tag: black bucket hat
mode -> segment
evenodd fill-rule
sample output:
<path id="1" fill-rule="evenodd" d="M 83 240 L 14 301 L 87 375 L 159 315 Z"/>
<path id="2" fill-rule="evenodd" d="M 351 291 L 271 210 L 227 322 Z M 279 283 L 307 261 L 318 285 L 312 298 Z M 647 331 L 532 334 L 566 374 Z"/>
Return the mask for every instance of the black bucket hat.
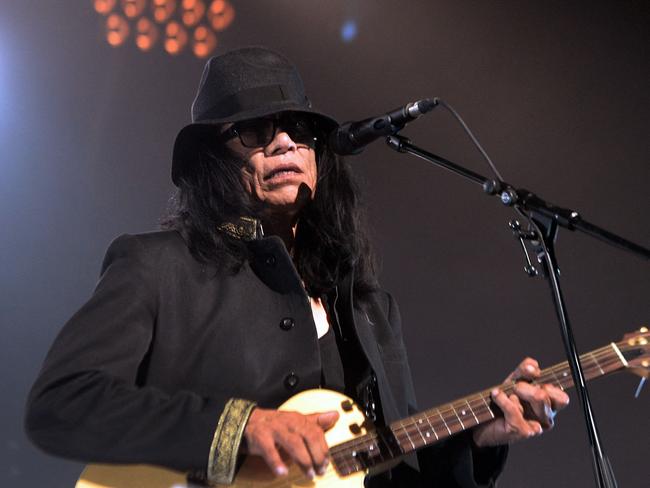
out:
<path id="1" fill-rule="evenodd" d="M 215 127 L 222 124 L 260 117 L 283 111 L 292 111 L 301 112 L 313 117 L 326 134 L 338 126 L 336 120 L 313 109 L 309 100 L 305 94 L 302 80 L 295 66 L 286 58 L 278 53 L 262 47 L 246 47 L 209 59 L 204 68 L 197 94 L 191 107 L 192 123 L 186 126 L 179 132 L 174 145 L 172 167 L 172 181 L 177 185 L 181 175 L 190 170 L 198 156 L 198 151 L 202 140 L 207 141 L 215 136 Z"/>

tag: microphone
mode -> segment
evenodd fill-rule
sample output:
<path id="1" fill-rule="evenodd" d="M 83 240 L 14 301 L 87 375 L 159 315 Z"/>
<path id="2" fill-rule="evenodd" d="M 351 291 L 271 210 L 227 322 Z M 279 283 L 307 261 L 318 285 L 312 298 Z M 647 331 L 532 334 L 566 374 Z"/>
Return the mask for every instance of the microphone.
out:
<path id="1" fill-rule="evenodd" d="M 438 99 L 424 99 L 409 103 L 378 117 L 370 118 L 361 121 L 344 123 L 335 130 L 330 133 L 328 141 L 331 149 L 339 155 L 351 155 L 358 154 L 369 144 L 379 138 L 397 133 L 408 123 L 433 109 L 438 103 Z"/>

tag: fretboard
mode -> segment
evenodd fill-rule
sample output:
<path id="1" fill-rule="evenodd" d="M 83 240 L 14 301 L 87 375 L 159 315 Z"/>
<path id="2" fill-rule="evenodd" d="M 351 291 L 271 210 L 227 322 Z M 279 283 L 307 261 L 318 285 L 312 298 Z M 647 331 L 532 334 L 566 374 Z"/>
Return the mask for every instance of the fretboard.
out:
<path id="1" fill-rule="evenodd" d="M 332 462 L 341 475 L 351 474 L 395 459 L 491 420 L 502 414 L 492 402 L 491 395 L 492 388 L 484 390 L 392 423 L 386 427 L 329 448 Z M 626 361 L 619 348 L 620 344 L 612 343 L 597 350 L 581 355 L 580 359 L 585 379 L 590 380 L 616 371 L 626 366 Z M 545 383 L 552 384 L 564 390 L 573 386 L 573 380 L 568 363 L 566 361 L 543 370 L 540 376 L 534 383 Z M 516 383 L 499 384 L 498 388 L 509 394 L 513 392 Z"/>

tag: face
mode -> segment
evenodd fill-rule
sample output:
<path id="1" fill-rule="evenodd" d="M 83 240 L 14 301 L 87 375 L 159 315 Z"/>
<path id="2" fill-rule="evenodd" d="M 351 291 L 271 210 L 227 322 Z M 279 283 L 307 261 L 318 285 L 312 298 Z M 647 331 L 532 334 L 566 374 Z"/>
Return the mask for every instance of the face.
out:
<path id="1" fill-rule="evenodd" d="M 292 218 L 313 198 L 316 189 L 317 177 L 317 167 L 313 141 L 307 142 L 303 133 L 297 132 L 291 121 L 283 122 L 281 118 L 276 124 L 276 129 L 271 141 L 263 146 L 245 147 L 239 137 L 232 137 L 226 144 L 229 149 L 244 161 L 242 169 L 242 179 L 245 189 L 254 200 L 261 203 L 267 213 Z M 233 125 L 224 127 L 225 132 Z M 252 145 L 249 140 L 246 145 Z M 239 127 L 235 124 L 235 130 Z"/>

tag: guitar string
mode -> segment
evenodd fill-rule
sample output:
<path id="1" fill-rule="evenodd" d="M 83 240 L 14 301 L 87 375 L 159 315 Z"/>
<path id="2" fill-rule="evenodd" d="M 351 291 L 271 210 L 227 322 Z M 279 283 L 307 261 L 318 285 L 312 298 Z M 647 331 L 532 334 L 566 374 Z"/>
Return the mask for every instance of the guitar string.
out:
<path id="1" fill-rule="evenodd" d="M 399 426 L 391 424 L 391 429 L 403 452 L 406 441 L 413 445 L 412 437 L 418 438 L 418 433 L 424 443 L 414 448 L 424 447 L 432 442 L 427 442 L 417 424 L 418 420 L 426 419 L 438 441 L 440 439 L 434 427 L 441 429 L 443 424 L 449 431 L 449 423 L 455 423 L 453 417 L 442 423 L 435 420 L 433 426 L 427 412 L 437 411 L 438 414 L 443 413 L 447 414 L 453 411 L 461 425 L 460 419 L 454 409 L 463 409 L 466 402 L 475 418 L 481 417 L 480 421 L 474 423 L 473 427 L 494 417 L 493 412 L 487 405 L 483 405 L 485 398 L 489 398 L 490 389 L 478 394 L 474 394 L 439 408 L 426 411 L 411 417 L 412 421 L 405 426 L 402 419 Z M 610 344 L 601 348 L 585 354 L 580 358 L 586 375 L 591 379 L 610 373 L 621 368 L 622 363 Z M 540 376 L 533 383 L 554 383 L 559 387 L 573 386 L 573 378 L 567 374 L 568 362 L 563 362 L 543 370 Z M 347 465 L 345 455 L 358 451 L 360 447 L 367 448 L 371 446 L 376 446 L 376 436 L 365 435 L 337 446 L 332 450 L 339 464 L 343 463 Z M 622 351 L 626 351 L 639 345 L 632 342 L 620 341 L 617 345 Z M 514 385 L 501 385 L 507 392 L 512 392 Z M 479 406 L 471 407 L 475 401 L 479 401 Z M 560 377 L 555 373 L 560 372 L 564 373 Z M 355 460 L 352 467 L 355 468 L 357 461 Z M 425 433 L 429 432 L 425 425 Z M 453 433 L 461 432 L 464 428 Z M 443 438 L 448 436 L 443 433 Z M 591 365 L 586 362 L 591 361 Z M 402 435 L 401 430 L 406 436 Z"/>
<path id="2" fill-rule="evenodd" d="M 353 439 L 357 442 L 350 442 L 338 445 L 336 448 L 331 450 L 336 457 L 338 462 L 345 459 L 345 455 L 348 455 L 354 451 L 358 451 L 362 447 L 368 447 L 374 444 L 376 439 L 365 437 Z M 441 431 L 445 431 L 442 428 L 443 424 L 447 430 L 450 424 L 455 423 L 455 420 L 449 418 L 445 421 L 441 422 L 434 419 L 434 423 L 431 425 L 431 418 L 427 414 L 438 409 L 442 413 L 448 414 L 452 412 L 452 408 L 448 408 L 440 407 L 441 408 L 418 413 L 419 418 L 424 419 L 426 418 L 432 429 L 436 434 L 436 427 Z M 410 436 L 416 434 L 423 435 L 416 423 L 412 423 L 407 426 L 400 425 L 400 426 L 390 425 L 394 429 L 393 433 L 399 443 L 401 448 L 404 448 L 405 436 L 399 431 L 409 429 L 407 436 L 409 443 L 411 443 Z M 471 408 L 472 412 L 476 415 L 481 417 L 481 421 L 489 420 L 492 416 L 491 411 L 482 404 L 478 407 Z M 481 394 L 475 394 L 464 399 L 463 403 L 467 400 L 471 404 L 477 401 L 483 402 L 483 398 Z M 548 368 L 544 373 L 551 373 L 550 369 L 560 370 L 566 368 L 562 363 L 552 368 Z M 609 361 L 606 363 L 602 361 L 602 354 L 600 354 L 601 358 L 600 365 L 608 368 L 613 362 Z M 459 403 L 451 404 L 460 408 L 465 405 Z M 489 396 L 489 390 L 485 390 L 482 395 Z M 428 444 L 423 437 L 423 442 L 420 448 Z M 599 367 L 589 366 L 588 370 L 594 370 Z M 571 378 L 565 378 L 567 383 L 572 383 Z M 618 362 L 616 358 L 612 357 L 614 363 Z M 559 380 L 555 383 L 562 384 Z M 448 437 L 444 433 L 442 437 Z M 550 374 L 545 375 L 550 377 Z"/>
<path id="3" fill-rule="evenodd" d="M 469 397 L 440 408 L 437 410 L 446 417 L 446 422 L 443 422 L 446 426 L 453 425 L 456 431 L 455 423 L 457 423 L 462 426 L 463 422 L 457 412 L 459 411 L 463 414 L 466 422 L 477 424 L 473 422 L 471 417 L 467 416 L 467 412 L 464 405 L 468 403 L 473 414 L 485 417 L 488 411 L 486 406 L 481 405 L 472 407 L 472 403 L 481 400 L 480 396 Z M 405 439 L 401 433 L 402 431 L 409 436 L 409 442 L 412 434 L 419 430 L 417 423 L 417 417 L 413 417 L 415 420 L 406 425 L 392 425 L 396 430 L 402 444 Z M 591 373 L 600 370 L 604 367 L 607 368 L 613 364 L 611 361 L 607 362 L 603 361 L 601 356 L 601 361 L 592 365 L 588 365 L 588 372 Z M 512 392 L 515 386 L 509 385 L 503 389 L 507 392 Z M 565 383 L 572 382 L 570 378 L 566 378 Z M 441 422 L 435 422 L 437 426 L 441 426 Z M 424 412 L 423 418 L 426 418 L 426 412 Z M 600 375 L 604 374 L 601 371 Z"/>
<path id="4" fill-rule="evenodd" d="M 452 403 L 445 409 L 440 411 L 448 417 L 441 423 L 436 421 L 437 427 L 442 427 L 443 423 L 446 428 L 453 428 L 453 433 L 457 433 L 466 430 L 462 421 L 455 410 L 459 409 L 464 405 L 460 403 Z M 412 422 L 405 426 L 401 425 L 390 425 L 394 430 L 395 436 L 400 446 L 410 452 L 409 444 L 412 444 L 412 438 L 416 433 L 420 432 L 416 422 Z M 486 407 L 481 407 L 482 411 L 474 412 L 474 414 L 482 417 L 482 420 L 488 420 L 487 411 Z M 417 448 L 430 444 L 423 439 L 422 443 L 418 442 Z M 601 369 L 597 366 L 589 366 L 590 370 Z M 465 417 L 466 421 L 472 421 L 471 417 Z M 512 391 L 514 387 L 510 386 L 506 389 Z M 479 425 L 473 421 L 471 427 Z M 605 362 L 601 362 L 601 366 L 607 366 Z M 458 426 L 462 427 L 459 430 Z"/>
<path id="5" fill-rule="evenodd" d="M 448 413 L 455 409 L 463 407 L 461 403 L 467 403 L 474 416 L 484 417 L 487 413 L 491 413 L 491 409 L 486 405 L 472 408 L 472 403 L 476 401 L 484 402 L 484 395 L 489 395 L 490 389 L 483 391 L 455 401 L 442 407 L 422 412 L 410 418 L 416 419 L 411 425 L 400 425 L 398 429 L 405 430 L 414 426 L 421 437 L 422 433 L 416 423 L 418 415 L 422 415 L 419 420 L 426 419 L 435 434 L 435 426 L 441 427 L 442 423 L 434 421 L 433 426 L 426 412 L 436 410 Z M 586 375 L 599 371 L 594 377 L 601 376 L 613 371 L 608 367 L 617 366 L 614 370 L 619 368 L 620 360 L 611 349 L 611 344 L 600 349 L 581 356 L 581 363 L 591 359 L 593 364 L 583 366 Z M 360 445 L 367 448 L 371 445 L 375 446 L 378 436 L 373 432 L 330 448 L 330 454 L 334 457 L 339 457 L 337 464 L 340 468 L 341 461 L 348 464 L 341 455 L 355 451 L 351 448 L 350 444 L 356 444 L 357 450 Z M 554 383 L 562 387 L 574 385 L 572 376 L 562 375 L 559 379 L 555 373 L 567 369 L 567 363 L 563 362 L 543 370 L 539 378 L 535 382 Z M 329 485 L 329 481 L 335 476 L 337 484 L 341 478 L 332 467 L 324 476 L 317 479 L 320 486 Z M 274 482 L 268 486 L 277 486 L 300 479 L 302 475 L 288 479 L 277 480 L 278 484 Z M 357 465 L 358 461 L 354 458 L 352 466 L 345 466 L 353 468 L 353 473 L 363 466 Z M 401 446 L 404 439 L 399 439 L 399 432 L 392 431 Z M 512 391 L 515 385 L 505 385 L 503 389 Z M 410 444 L 414 443 L 407 432 L 407 438 Z M 423 443 L 421 447 L 428 445 L 423 437 Z M 620 348 L 622 344 L 617 344 Z M 447 426 L 443 418 L 443 423 Z"/>
<path id="6" fill-rule="evenodd" d="M 358 446 L 369 447 L 371 438 L 375 443 L 378 438 L 376 433 L 372 432 L 365 435 L 332 447 L 329 452 L 332 457 L 341 457 L 336 464 L 340 467 L 341 460 L 347 465 L 348 461 L 342 455 L 358 451 Z M 585 375 L 593 373 L 597 370 L 606 372 L 594 374 L 594 378 L 609 373 L 608 368 L 621 362 L 615 353 L 605 353 L 608 345 L 596 354 L 591 354 L 592 365 L 584 365 Z M 486 405 L 482 406 L 487 410 L 477 413 L 471 408 L 471 402 L 481 400 L 484 395 L 489 397 L 491 389 L 482 391 L 438 408 L 428 410 L 415 415 L 422 415 L 431 426 L 431 421 L 427 413 L 434 411 L 448 413 L 455 410 L 454 405 L 460 406 L 460 402 L 468 403 L 474 415 L 481 416 L 492 410 Z M 341 478 L 332 465 L 323 476 L 315 479 L 318 487 L 334 486 L 340 484 Z M 543 377 L 555 378 L 554 381 L 548 381 L 562 386 L 562 379 L 558 379 L 554 373 L 557 371 L 566 370 L 567 364 L 561 363 L 544 370 L 536 382 L 546 382 Z M 266 484 L 269 488 L 282 487 L 304 480 L 305 476 L 301 472 L 294 476 L 277 479 Z M 397 423 L 391 423 L 390 428 L 401 447 L 403 442 L 399 438 L 399 433 L 393 429 L 404 429 L 414 426 L 420 432 L 415 423 L 407 426 L 392 427 Z M 573 384 L 572 376 L 561 376 L 569 386 Z M 514 384 L 501 385 L 504 391 L 513 391 Z M 343 474 L 343 477 L 365 469 L 359 465 L 359 469 L 354 470 L 350 473 Z M 354 459 L 351 467 L 356 469 L 358 460 Z M 414 444 L 407 432 L 406 438 L 410 444 Z M 582 355 L 580 359 L 584 363 L 587 355 Z M 441 427 L 442 423 L 434 421 L 434 425 Z M 448 423 L 443 420 L 444 425 L 448 428 Z M 355 449 L 351 449 L 349 445 L 355 445 Z M 424 447 L 427 442 L 417 447 Z M 595 359 L 599 355 L 601 360 Z M 358 442 L 363 437 L 364 441 Z"/>
<path id="7" fill-rule="evenodd" d="M 434 421 L 431 425 L 431 418 L 425 413 L 436 410 L 446 414 L 451 413 L 454 407 L 462 408 L 461 403 L 470 402 L 470 408 L 475 415 L 487 418 L 487 414 L 492 417 L 489 410 L 484 406 L 471 408 L 472 403 L 478 401 L 483 402 L 484 397 L 489 397 L 490 389 L 464 398 L 438 408 L 422 412 L 416 415 L 423 419 L 426 419 L 436 433 L 435 427 L 442 428 L 443 424 L 439 421 Z M 591 371 L 603 369 L 620 362 L 620 361 L 611 348 L 611 344 L 581 356 L 581 362 L 592 361 L 595 365 L 585 365 L 583 369 Z M 375 440 L 367 435 L 362 436 L 330 448 L 330 453 L 340 458 L 355 451 L 359 451 L 361 447 L 367 448 L 376 445 Z M 536 382 L 547 382 L 562 385 L 562 380 L 557 378 L 556 372 L 566 369 L 568 365 L 565 361 L 543 370 Z M 407 428 L 414 428 L 412 434 L 418 433 L 421 437 L 421 431 L 414 422 L 406 426 L 390 426 L 396 429 L 393 433 L 402 447 L 405 439 L 398 431 Z M 563 376 L 569 384 L 573 384 L 572 377 L 568 376 Z M 512 391 L 511 385 L 505 385 L 505 390 Z M 448 427 L 447 423 L 453 421 L 448 418 L 448 422 L 444 422 L 445 427 Z M 611 359 L 614 361 L 602 361 L 606 359 Z M 427 445 L 426 441 L 420 447 Z M 548 377 L 548 382 L 543 378 Z M 443 438 L 448 436 L 443 434 Z"/>
<path id="8" fill-rule="evenodd" d="M 584 355 L 580 358 L 581 362 L 585 362 L 586 356 L 591 354 L 593 365 L 584 365 L 585 375 L 596 372 L 593 377 L 603 376 L 608 373 L 620 368 L 619 364 L 621 361 L 616 355 L 606 351 L 607 346 L 602 350 Z M 334 486 L 339 484 L 341 477 L 332 465 L 323 476 L 316 478 L 319 487 Z M 471 402 L 478 400 L 482 400 L 481 395 L 489 395 L 491 389 L 487 389 L 482 392 L 474 394 L 446 405 L 446 410 L 441 410 L 446 413 L 454 410 L 454 405 L 460 406 L 461 401 L 468 404 L 476 417 L 477 416 L 471 406 Z M 556 375 L 551 373 L 567 369 L 566 363 L 561 363 L 544 370 L 536 382 L 545 382 L 544 377 L 551 377 L 556 378 L 552 381 L 548 381 L 562 386 L 562 379 L 557 379 Z M 299 473 L 299 475 L 275 480 L 266 485 L 270 488 L 287 486 L 287 483 L 291 483 L 303 480 L 305 478 L 303 474 Z M 330 454 L 340 456 L 346 451 L 353 452 L 353 449 L 342 449 L 343 446 L 347 446 L 353 441 L 347 441 L 330 449 Z M 376 443 L 378 436 L 373 432 L 364 435 L 365 441 L 356 443 L 365 447 L 369 447 L 371 438 Z M 427 423 L 432 424 L 426 413 L 434 410 L 441 411 L 440 408 L 428 410 L 420 413 L 427 419 Z M 573 378 L 570 376 L 562 376 L 568 385 L 573 385 Z M 508 390 L 512 391 L 515 384 L 502 386 L 504 391 Z M 361 465 L 358 469 L 354 470 L 350 473 L 343 474 L 343 476 L 350 475 L 361 470 L 365 471 Z M 491 410 L 487 405 L 483 406 L 486 410 L 477 414 L 481 416 Z M 409 435 L 407 433 L 407 438 L 409 443 L 413 444 Z M 616 366 L 618 367 L 609 371 L 609 366 Z M 400 425 L 399 428 L 404 429 L 410 426 Z M 439 428 L 443 424 L 434 422 Z M 398 437 L 397 432 L 393 431 L 394 437 Z M 428 444 L 426 442 L 418 447 L 423 447 Z M 417 430 L 421 433 L 417 425 L 413 423 Z M 390 425 L 392 431 L 395 423 Z M 447 426 L 447 422 L 443 419 L 443 423 Z M 355 458 L 355 463 L 352 468 L 357 467 Z M 402 442 L 398 439 L 401 447 Z M 600 360 L 596 358 L 600 355 Z M 355 438 L 354 440 L 358 440 L 361 438 Z"/>
<path id="9" fill-rule="evenodd" d="M 405 451 L 410 451 L 411 446 L 416 449 L 431 444 L 433 440 L 430 435 L 431 430 L 437 440 L 448 437 L 443 431 L 447 428 L 451 435 L 465 429 L 460 429 L 454 420 L 448 417 L 446 422 L 435 421 L 431 423 L 431 417 L 425 413 L 415 418 L 416 423 L 397 428 L 393 427 L 393 433 L 395 440 L 399 445 L 401 449 L 396 456 L 392 449 L 387 451 L 377 450 L 380 462 L 393 457 L 397 457 Z M 360 468 L 359 463 L 353 456 L 355 451 L 366 450 L 377 445 L 377 436 L 368 436 L 356 441 L 353 446 L 348 445 L 343 449 L 339 448 L 332 453 L 333 459 L 341 469 L 353 471 Z M 489 420 L 494 417 L 492 411 L 485 406 L 481 397 L 471 397 L 466 400 L 476 421 L 472 422 L 471 427 Z M 422 428 L 417 425 L 417 421 L 426 419 L 429 426 L 423 423 Z M 453 433 L 451 430 L 449 426 L 453 427 Z M 449 409 L 444 413 L 450 413 Z M 412 438 L 416 439 L 415 444 Z"/>
<path id="10" fill-rule="evenodd" d="M 543 371 L 542 374 L 538 380 L 544 382 L 544 376 L 550 377 L 548 382 L 561 384 L 561 380 L 557 379 L 556 371 L 566 369 L 566 363 L 561 363 Z M 464 403 L 466 399 L 473 403 L 477 401 L 482 402 L 485 397 L 489 397 L 490 388 L 477 394 L 474 394 L 461 400 Z M 330 450 L 340 451 L 344 448 L 354 448 L 367 443 L 365 438 L 356 438 L 357 442 L 350 445 L 346 443 L 335 446 L 338 447 Z M 612 355 L 610 351 L 606 350 L 611 346 L 606 346 L 600 350 L 594 351 L 602 359 L 603 355 Z M 453 410 L 446 405 L 434 410 L 438 410 L 442 413 L 449 413 Z M 425 411 L 420 413 L 421 418 L 426 418 L 429 424 L 431 422 L 431 418 L 424 414 L 429 411 Z M 435 431 L 435 426 L 441 427 L 443 424 L 438 421 L 435 421 L 433 426 Z M 450 405 L 461 407 L 460 403 L 453 403 Z M 600 362 L 601 366 L 605 365 L 601 360 Z M 402 426 L 396 427 L 398 430 Z M 476 407 L 478 411 L 480 407 Z M 618 358 L 612 358 L 616 360 Z"/>
<path id="11" fill-rule="evenodd" d="M 559 385 L 562 383 L 555 373 L 560 370 L 566 369 L 568 365 L 564 362 L 555 365 L 544 370 L 537 381 L 555 383 Z M 340 451 L 344 448 L 352 448 L 366 444 L 366 439 L 362 438 L 357 438 L 334 447 L 330 451 Z M 617 362 L 618 358 L 613 356 L 613 352 L 610 344 L 592 352 L 598 357 L 611 356 Z M 489 397 L 489 392 L 491 388 L 482 392 L 469 396 L 462 400 L 468 399 L 472 402 L 477 401 L 483 402 L 484 398 Z M 437 408 L 442 412 L 450 412 L 452 409 L 443 410 L 445 406 Z M 420 418 L 426 418 L 429 424 L 431 419 L 426 416 Z M 439 422 L 435 422 L 439 428 L 442 424 Z M 548 381 L 544 381 L 544 377 L 548 377 Z M 418 415 L 424 415 L 423 411 Z M 603 365 L 602 360 L 599 364 Z M 581 359 L 586 359 L 586 356 Z M 502 387 L 503 385 L 498 385 Z"/>
<path id="12" fill-rule="evenodd" d="M 597 368 L 601 373 L 595 373 L 593 377 L 601 376 L 620 368 L 620 362 L 610 344 L 585 355 L 580 359 L 585 363 L 584 368 L 589 374 L 594 373 Z M 565 361 L 544 370 L 536 382 L 546 382 L 555 383 L 560 387 L 573 385 L 572 377 L 565 374 L 559 379 L 556 372 L 568 369 Z M 367 447 L 375 444 L 375 439 L 363 436 L 339 445 L 334 451 L 342 455 L 348 454 L 354 450 L 359 450 L 359 447 Z M 416 423 L 414 422 L 406 426 L 391 426 L 397 430 L 393 433 L 399 434 L 399 429 L 404 430 L 409 443 L 413 443 L 410 436 L 418 434 L 422 437 L 422 433 Z M 477 414 L 471 406 L 474 401 L 483 401 L 483 396 L 477 394 L 461 399 L 462 403 L 453 403 L 449 406 L 460 408 L 464 407 L 463 403 L 470 402 L 470 408 L 473 414 Z M 480 423 L 489 419 L 486 413 L 492 415 L 491 411 L 482 405 L 476 408 L 482 418 Z M 622 350 L 627 350 L 637 345 L 622 341 L 616 345 Z M 397 435 L 396 437 L 402 448 L 404 448 L 404 435 Z M 418 414 L 420 419 L 427 419 L 427 423 L 431 424 L 430 418 L 423 413 Z M 435 426 L 439 428 L 444 424 L 436 421 L 434 426 L 430 426 L 436 435 Z M 452 407 L 441 411 L 447 413 L 452 412 Z M 345 458 L 337 456 L 339 463 Z M 592 365 L 586 364 L 587 360 L 592 361 Z M 617 366 L 613 370 L 608 369 L 613 365 Z M 487 396 L 488 390 L 482 393 Z M 427 444 L 423 437 L 424 444 L 420 448 Z M 406 428 L 415 430 L 406 431 Z M 411 418 L 417 419 L 417 415 Z M 454 422 L 453 418 L 448 420 Z M 446 421 L 444 425 L 448 428 Z"/>

